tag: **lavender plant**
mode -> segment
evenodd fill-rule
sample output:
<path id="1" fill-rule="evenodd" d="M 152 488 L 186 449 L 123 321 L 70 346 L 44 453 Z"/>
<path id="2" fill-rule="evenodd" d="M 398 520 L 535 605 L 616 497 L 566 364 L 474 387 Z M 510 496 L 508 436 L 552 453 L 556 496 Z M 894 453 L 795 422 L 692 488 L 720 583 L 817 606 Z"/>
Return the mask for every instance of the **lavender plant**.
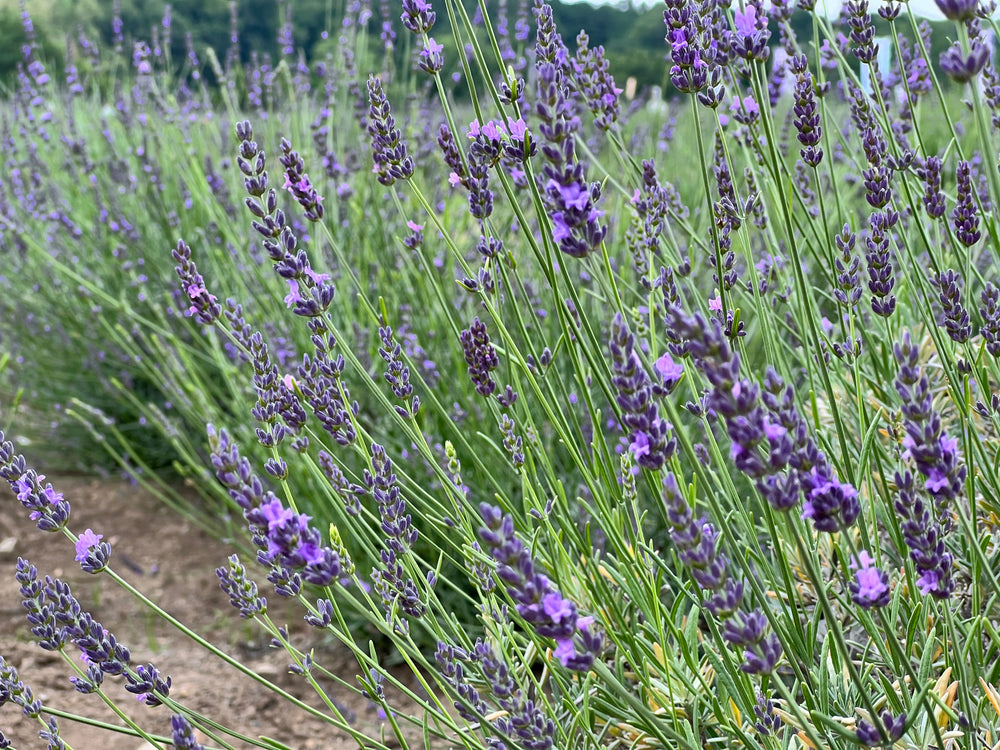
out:
<path id="1" fill-rule="evenodd" d="M 571 51 L 542 0 L 519 6 L 513 40 L 484 4 L 473 18 L 461 4 L 405 0 L 399 17 L 412 68 L 395 71 L 389 51 L 401 40 L 381 7 L 381 69 L 368 70 L 367 5 L 351 6 L 336 54 L 310 77 L 282 77 L 263 59 L 251 65 L 245 108 L 227 86 L 238 72 L 213 60 L 227 100 L 219 112 L 192 91 L 165 100 L 166 70 L 147 47 L 136 46 L 131 77 L 105 112 L 101 93 L 55 88 L 30 45 L 6 127 L 10 176 L 0 186 L 10 319 L 11 383 L 23 385 L 27 401 L 0 442 L 0 472 L 39 531 L 64 535 L 84 571 L 124 587 L 147 608 L 287 703 L 370 747 L 556 748 L 757 747 L 997 747 L 1000 728 L 997 611 L 1000 510 L 1000 300 L 993 207 L 999 199 L 991 9 L 974 2 L 939 2 L 957 37 L 934 70 L 925 30 L 896 2 L 877 9 L 892 35 L 878 40 L 869 4 L 850 1 L 837 21 L 813 13 L 813 41 L 795 39 L 787 3 L 666 2 L 662 21 L 676 119 L 665 129 L 656 112 L 628 106 L 602 50 L 582 34 Z M 201 521 L 240 531 L 244 549 L 218 564 L 217 578 L 236 611 L 281 649 L 312 698 L 295 698 L 189 628 L 118 575 L 113 547 L 97 530 L 76 528 L 70 501 L 34 465 L 36 444 L 69 434 L 65 418 L 38 430 L 47 408 L 76 419 L 122 467 L 185 513 L 157 450 L 213 500 Z M 15 572 L 33 639 L 65 660 L 72 687 L 114 707 L 124 689 L 164 712 L 119 727 L 157 747 L 282 746 L 210 720 L 170 694 L 171 678 L 132 656 L 63 583 L 19 559 Z M 302 649 L 267 614 L 272 595 L 293 601 L 317 638 L 337 643 L 357 660 L 357 680 L 324 668 L 321 650 Z M 60 748 L 59 725 L 14 667 L 0 661 L 0 698 L 38 719 L 42 740 Z M 44 337 L 93 378 L 76 401 L 35 374 L 48 365 L 28 345 Z M 366 737 L 320 686 L 320 677 L 366 696 L 386 714 L 382 735 Z M 443 15 L 464 58 L 450 60 L 432 34 Z M 282 54 L 291 61 L 295 42 L 286 18 Z M 452 72 L 475 97 L 463 105 Z M 400 660 L 413 682 L 386 666 Z"/>

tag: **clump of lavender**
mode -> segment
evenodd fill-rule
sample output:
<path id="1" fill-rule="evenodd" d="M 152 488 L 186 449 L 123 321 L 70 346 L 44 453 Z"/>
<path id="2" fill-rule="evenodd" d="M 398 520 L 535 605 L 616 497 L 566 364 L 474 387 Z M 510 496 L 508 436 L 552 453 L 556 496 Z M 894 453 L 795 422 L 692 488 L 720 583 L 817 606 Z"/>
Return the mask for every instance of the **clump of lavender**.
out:
<path id="1" fill-rule="evenodd" d="M 577 38 L 577 54 L 570 62 L 574 73 L 574 81 L 579 88 L 584 100 L 594 116 L 595 126 L 602 131 L 609 131 L 620 116 L 621 110 L 618 97 L 622 90 L 616 87 L 610 71 L 610 64 L 605 55 L 604 47 L 589 48 L 589 36 L 582 30 Z"/>
<path id="2" fill-rule="evenodd" d="M 329 282 L 329 275 L 316 273 L 312 268 L 305 250 L 298 247 L 298 237 L 287 224 L 285 213 L 277 207 L 277 194 L 273 188 L 269 188 L 265 154 L 253 139 L 252 127 L 248 120 L 236 125 L 236 135 L 241 144 L 237 163 L 244 176 L 244 184 L 249 196 L 245 200 L 246 206 L 256 218 L 251 225 L 264 238 L 263 247 L 274 263 L 274 271 L 288 282 L 290 290 L 285 302 L 298 315 L 309 318 L 320 316 L 331 304 L 336 289 Z M 316 206 L 320 205 L 315 196 L 309 198 L 305 190 L 307 204 Z M 293 175 L 296 167 L 291 161 Z"/>
<path id="3" fill-rule="evenodd" d="M 342 569 L 339 552 L 323 545 L 318 531 L 308 523 L 311 518 L 286 507 L 271 490 L 265 490 L 263 482 L 253 471 L 249 461 L 243 458 L 226 430 L 217 430 L 209 424 L 208 435 L 212 455 L 211 459 L 216 476 L 242 510 L 257 550 L 257 560 L 270 570 L 268 580 L 275 584 L 275 591 L 282 596 L 296 596 L 301 589 L 303 580 L 313 584 L 323 586 L 340 577 Z M 230 571 L 228 578 L 220 577 L 228 594 L 244 590 L 238 571 Z M 240 595 L 235 597 L 233 605 L 242 608 L 255 608 L 258 604 Z"/>
<path id="4" fill-rule="evenodd" d="M 460 715 L 470 721 L 489 725 L 493 731 L 521 746 L 541 750 L 548 750 L 554 746 L 555 723 L 551 717 L 545 715 L 538 702 L 527 697 L 513 678 L 511 668 L 488 643 L 478 638 L 471 652 L 460 647 L 443 642 L 438 643 L 435 659 L 443 677 L 449 682 L 459 698 L 454 704 Z M 487 693 L 481 692 L 469 671 L 473 668 L 481 671 Z M 499 748 L 508 746 L 494 737 L 488 736 L 484 741 Z"/>
<path id="5" fill-rule="evenodd" d="M 714 526 L 704 520 L 695 521 L 691 507 L 678 486 L 674 474 L 668 471 L 663 480 L 663 501 L 668 521 L 671 526 L 671 538 L 678 550 L 679 557 L 701 589 L 712 592 L 705 605 L 712 614 L 723 621 L 723 637 L 731 646 L 744 649 L 744 661 L 740 666 L 742 671 L 753 674 L 770 674 L 777 665 L 782 653 L 781 645 L 775 634 L 766 634 L 766 618 L 759 609 L 748 613 L 740 610 L 744 587 L 729 571 L 729 560 L 718 551 L 718 534 Z"/>
<path id="6" fill-rule="evenodd" d="M 133 666 L 129 649 L 124 646 L 85 610 L 74 596 L 69 586 L 60 580 L 46 576 L 43 582 L 39 580 L 37 569 L 26 560 L 18 558 L 16 576 L 31 630 L 41 648 L 51 651 L 60 651 L 68 644 L 73 644 L 79 648 L 86 663 L 86 675 L 74 678 L 74 685 L 79 692 L 92 693 L 102 684 L 104 676 L 123 676 L 126 690 L 134 694 L 148 706 L 159 706 L 169 697 L 171 679 L 162 675 L 152 664 Z"/>

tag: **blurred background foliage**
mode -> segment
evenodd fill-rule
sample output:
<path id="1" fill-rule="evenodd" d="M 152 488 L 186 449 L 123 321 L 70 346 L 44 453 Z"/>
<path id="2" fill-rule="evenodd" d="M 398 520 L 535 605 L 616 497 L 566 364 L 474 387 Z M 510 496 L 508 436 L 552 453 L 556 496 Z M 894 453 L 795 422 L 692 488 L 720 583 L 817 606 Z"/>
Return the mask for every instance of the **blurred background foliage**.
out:
<path id="1" fill-rule="evenodd" d="M 554 17 L 570 49 L 574 51 L 576 30 L 586 30 L 592 47 L 603 45 L 619 85 L 634 76 L 638 87 L 657 86 L 668 89 L 661 4 L 646 6 L 630 3 L 595 5 L 583 2 L 563 3 L 553 0 Z M 323 29 L 337 29 L 345 15 L 344 3 L 324 0 L 240 0 L 237 4 L 240 55 L 246 63 L 252 52 L 279 57 L 278 35 L 290 2 L 295 48 L 304 54 L 306 64 L 321 61 L 332 48 L 333 39 L 323 39 Z M 67 55 L 79 55 L 75 42 L 81 35 L 106 47 L 114 46 L 112 27 L 114 3 L 95 0 L 34 0 L 29 4 L 43 60 L 61 70 Z M 172 0 L 171 9 L 170 57 L 180 72 L 186 60 L 185 35 L 189 34 L 201 59 L 205 79 L 212 82 L 212 73 L 206 62 L 205 50 L 212 47 L 221 58 L 230 44 L 230 0 Z M 12 88 L 25 39 L 17 0 L 0 0 L 0 69 L 0 90 Z M 162 24 L 167 3 L 163 0 L 121 0 L 120 9 L 127 51 L 133 41 L 164 38 Z M 954 27 L 949 21 L 932 22 L 932 63 L 951 41 Z M 812 15 L 797 11 L 790 21 L 797 39 L 806 44 L 812 37 Z M 449 58 L 454 52 L 447 16 L 441 13 L 435 31 Z M 378 9 L 374 9 L 368 28 L 378 38 L 381 21 Z M 501 0 L 486 0 L 491 18 L 498 19 Z M 515 21 L 516 2 L 504 2 L 511 27 Z M 883 35 L 888 25 L 875 14 L 876 34 Z M 471 15 L 477 4 L 466 1 Z M 771 45 L 777 44 L 777 34 L 772 34 Z M 397 54 L 405 54 L 401 44 Z"/>

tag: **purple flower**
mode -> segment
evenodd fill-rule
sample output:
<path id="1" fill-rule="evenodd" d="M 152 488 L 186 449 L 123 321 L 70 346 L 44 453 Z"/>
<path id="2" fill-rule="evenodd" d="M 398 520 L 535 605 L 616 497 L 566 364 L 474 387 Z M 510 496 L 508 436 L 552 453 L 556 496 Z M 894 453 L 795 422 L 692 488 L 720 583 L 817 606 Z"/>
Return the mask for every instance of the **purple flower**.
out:
<path id="1" fill-rule="evenodd" d="M 937 275 L 932 279 L 932 283 L 938 290 L 938 297 L 943 309 L 943 326 L 952 340 L 960 344 L 966 342 L 971 336 L 972 330 L 970 317 L 968 312 L 962 304 L 961 295 L 961 274 L 949 269 Z"/>
<path id="2" fill-rule="evenodd" d="M 285 181 L 283 186 L 296 200 L 303 209 L 305 217 L 309 220 L 315 222 L 319 221 L 323 218 L 324 210 L 322 205 L 323 197 L 318 194 L 304 170 L 304 163 L 298 152 L 292 149 L 288 139 L 282 138 L 280 144 L 282 155 L 279 159 L 285 170 Z"/>
<path id="3" fill-rule="evenodd" d="M 668 438 L 671 428 L 670 424 L 661 418 L 659 409 L 653 398 L 659 386 L 654 386 L 635 348 L 635 339 L 619 313 L 612 322 L 609 346 L 612 360 L 613 373 L 612 384 L 615 389 L 616 401 L 622 412 L 622 427 L 632 435 L 632 451 L 640 466 L 653 470 L 661 468 L 676 449 L 676 439 Z"/>
<path id="4" fill-rule="evenodd" d="M 864 608 L 882 607 L 888 605 L 890 593 L 887 574 L 874 565 L 875 561 L 866 550 L 861 550 L 858 556 L 852 561 L 850 568 L 855 571 L 855 577 L 850 583 L 852 599 L 855 603 Z"/>
<path id="5" fill-rule="evenodd" d="M 493 346 L 490 341 L 486 326 L 477 317 L 469 328 L 462 331 L 460 335 L 460 339 L 467 365 L 468 374 L 474 385 L 477 393 L 485 397 L 490 396 L 496 389 L 496 383 L 493 379 L 491 374 L 499 365 L 499 359 Z"/>
<path id="6" fill-rule="evenodd" d="M 419 53 L 418 62 L 420 69 L 427 73 L 432 75 L 442 70 L 444 66 L 443 46 L 437 42 L 432 38 L 428 38 Z"/>
<path id="7" fill-rule="evenodd" d="M 868 721 L 862 720 L 858 722 L 855 733 L 860 745 L 869 747 L 886 746 L 891 745 L 901 738 L 905 729 L 906 719 L 905 713 L 895 718 L 886 710 L 880 717 L 880 727 L 876 727 Z"/>
<path id="8" fill-rule="evenodd" d="M 204 750 L 204 746 L 197 742 L 193 729 L 183 715 L 176 714 L 171 717 L 172 737 L 172 747 L 176 750 Z"/>
<path id="9" fill-rule="evenodd" d="M 860 507 L 857 490 L 850 484 L 842 482 L 824 472 L 829 470 L 814 468 L 811 473 L 811 487 L 807 487 L 807 498 L 804 503 L 802 519 L 811 518 L 816 530 L 832 533 L 844 529 L 853 524 L 860 514 Z"/>
<path id="10" fill-rule="evenodd" d="M 108 543 L 102 543 L 103 535 L 96 534 L 89 528 L 80 535 L 75 545 L 75 560 L 81 563 L 81 567 L 85 572 L 96 573 L 105 568 L 110 558 L 111 548 Z"/>
<path id="11" fill-rule="evenodd" d="M 866 241 L 868 252 L 866 253 L 867 267 L 869 279 L 868 286 L 872 295 L 871 302 L 872 312 L 888 319 L 896 309 L 896 297 L 892 293 L 896 281 L 891 256 L 888 231 L 898 222 L 899 213 L 889 209 L 884 211 L 874 211 L 870 218 L 870 227 Z"/>
<path id="12" fill-rule="evenodd" d="M 955 21 L 965 21 L 975 17 L 980 5 L 979 0 L 935 0 L 935 3 L 939 10 L 949 19 Z"/>
<path id="13" fill-rule="evenodd" d="M 654 364 L 654 368 L 667 385 L 667 390 L 671 390 L 673 386 L 680 380 L 684 370 L 683 365 L 674 362 L 669 353 L 665 353 L 658 358 Z"/>
<path id="14" fill-rule="evenodd" d="M 815 95 L 815 82 L 807 67 L 807 58 L 803 55 L 797 55 L 792 58 L 792 69 L 796 74 L 794 114 L 794 124 L 797 130 L 797 139 L 803 147 L 800 151 L 803 161 L 810 166 L 815 167 L 821 162 L 824 152 L 819 146 L 823 132 L 819 110 Z"/>
<path id="15" fill-rule="evenodd" d="M 258 588 L 256 583 L 247 577 L 245 567 L 235 553 L 228 558 L 229 566 L 216 568 L 216 574 L 220 581 L 221 588 L 229 597 L 231 604 L 239 610 L 241 617 L 246 618 L 252 618 L 267 611 L 267 604 L 266 599 L 258 594 Z"/>
<path id="16" fill-rule="evenodd" d="M 423 34 L 430 31 L 436 20 L 436 15 L 430 3 L 423 0 L 402 0 L 403 13 L 400 18 L 405 28 L 415 34 Z"/>
<path id="17" fill-rule="evenodd" d="M 961 83 L 968 82 L 980 72 L 989 60 L 990 56 L 990 49 L 977 38 L 972 43 L 968 55 L 963 52 L 960 43 L 956 41 L 944 52 L 939 56 L 939 63 L 942 70 L 955 81 Z"/>
<path id="18" fill-rule="evenodd" d="M 769 56 L 769 49 L 767 43 L 770 33 L 766 16 L 760 14 L 760 9 L 752 3 L 748 2 L 742 12 L 738 10 L 734 11 L 734 26 L 737 33 L 732 37 L 733 54 L 744 59 L 765 62 Z"/>
<path id="19" fill-rule="evenodd" d="M 973 194 L 973 187 L 971 179 L 971 164 L 966 161 L 960 161 L 956 171 L 956 205 L 951 215 L 957 239 L 966 247 L 970 247 L 978 242 L 982 235 L 979 229 L 980 221 Z"/>
<path id="20" fill-rule="evenodd" d="M 981 305 L 979 309 L 983 322 L 980 332 L 984 340 L 987 352 L 996 358 L 1000 358 L 1000 290 L 991 282 L 987 282 L 980 296 Z"/>
<path id="21" fill-rule="evenodd" d="M 738 33 L 744 36 L 751 36 L 757 29 L 757 8 L 753 5 L 748 3 L 742 12 L 738 10 L 734 11 L 734 25 Z"/>
<path id="22" fill-rule="evenodd" d="M 418 530 L 413 526 L 410 514 L 406 513 L 406 502 L 399 489 L 397 477 L 393 470 L 392 462 L 381 445 L 373 443 L 371 447 L 371 471 L 364 470 L 364 483 L 373 496 L 378 506 L 381 521 L 380 528 L 386 534 L 385 547 L 380 554 L 383 568 L 372 571 L 375 588 L 380 595 L 385 606 L 387 621 L 396 606 L 411 617 L 418 618 L 424 614 L 425 608 L 416 585 L 403 566 L 403 557 L 409 554 L 418 537 Z M 407 627 L 402 621 L 396 621 L 397 627 Z"/>

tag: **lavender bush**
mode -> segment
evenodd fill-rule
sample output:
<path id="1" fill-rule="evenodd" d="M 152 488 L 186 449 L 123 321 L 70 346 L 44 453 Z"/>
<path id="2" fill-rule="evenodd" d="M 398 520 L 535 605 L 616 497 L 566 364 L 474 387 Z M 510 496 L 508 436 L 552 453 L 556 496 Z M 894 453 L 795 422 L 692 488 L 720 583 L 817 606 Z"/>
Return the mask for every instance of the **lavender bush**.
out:
<path id="1" fill-rule="evenodd" d="M 417 726 L 425 748 L 996 747 L 1000 726 L 997 527 L 1000 522 L 1000 300 L 995 216 L 1000 90 L 992 59 L 993 9 L 976 2 L 938 2 L 955 26 L 955 45 L 930 60 L 927 29 L 897 2 L 876 9 L 894 35 L 877 40 L 867 0 L 850 0 L 836 21 L 814 14 L 814 43 L 795 40 L 786 3 L 665 2 L 666 69 L 677 96 L 668 114 L 625 99 L 602 51 L 581 34 L 568 48 L 544 2 L 518 9 L 512 34 L 506 16 L 404 0 L 398 13 L 412 65 L 394 69 L 391 23 L 377 42 L 347 21 L 334 57 L 310 71 L 285 44 L 280 63 L 251 66 L 243 102 L 233 61 L 212 59 L 225 107 L 214 108 L 194 62 L 179 82 L 141 42 L 110 101 L 72 75 L 56 87 L 30 45 L 5 132 L 9 176 L 1 185 L 8 347 L 14 356 L 6 383 L 23 385 L 26 406 L 6 414 L 20 440 L 0 439 L 0 472 L 40 530 L 64 534 L 84 571 L 112 580 L 219 658 L 372 749 L 390 741 L 362 735 L 319 686 L 318 675 L 366 695 L 386 712 L 385 733 L 409 748 Z M 67 432 L 75 418 L 124 469 L 194 518 L 241 529 L 245 550 L 219 563 L 218 580 L 241 617 L 254 620 L 316 696 L 294 699 L 176 620 L 117 575 L 113 548 L 97 530 L 76 528 L 68 500 L 23 455 Z M 115 707 L 127 690 L 156 710 L 142 725 L 122 716 L 122 729 L 158 747 L 282 746 L 198 715 L 170 694 L 171 678 L 132 656 L 65 583 L 19 559 L 15 572 L 32 634 L 42 648 L 62 655 L 73 687 Z M 268 616 L 267 597 L 296 599 L 307 624 L 357 657 L 358 680 L 331 674 Z M 63 748 L 56 720 L 15 666 L 0 662 L 0 698 L 39 720 L 42 741 Z M 169 469 L 194 481 L 210 502 L 198 513 L 173 491 Z M 51 351 L 94 380 L 84 389 L 52 377 Z M 444 13 L 463 57 L 449 60 L 434 35 Z M 399 658 L 421 689 L 413 690 L 385 665 Z M 392 705 L 387 685 L 408 696 L 415 711 Z M 381 635 L 383 651 L 363 647 L 358 632 Z M 456 77 L 474 96 L 469 106 L 456 99 Z M 891 45 L 891 65 L 880 70 L 879 45 Z"/>

